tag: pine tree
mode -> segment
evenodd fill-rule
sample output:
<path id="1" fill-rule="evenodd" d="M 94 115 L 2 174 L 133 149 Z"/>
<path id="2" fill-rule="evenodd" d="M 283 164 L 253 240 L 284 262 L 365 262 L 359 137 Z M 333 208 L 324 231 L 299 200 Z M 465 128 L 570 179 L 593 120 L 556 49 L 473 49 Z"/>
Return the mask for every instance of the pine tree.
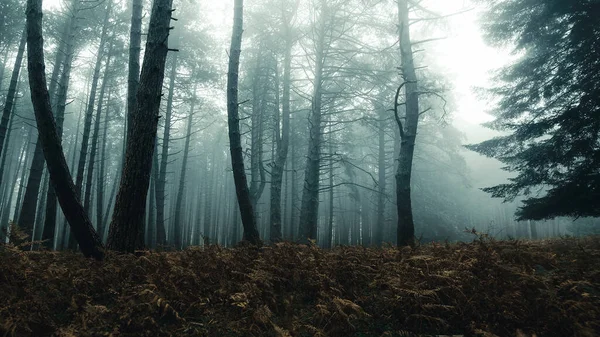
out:
<path id="1" fill-rule="evenodd" d="M 518 174 L 507 183 L 483 189 L 494 196 L 512 200 L 519 196 L 525 197 L 517 215 L 520 220 L 536 220 L 564 216 L 600 216 L 600 76 L 600 5 L 599 1 L 513 0 L 509 1 L 485 1 L 490 5 L 484 27 L 488 39 L 495 45 L 513 45 L 520 58 L 500 71 L 495 86 L 491 91 L 499 100 L 494 112 L 497 119 L 486 126 L 508 134 L 477 144 L 468 146 L 470 149 L 503 162 L 506 170 Z"/>

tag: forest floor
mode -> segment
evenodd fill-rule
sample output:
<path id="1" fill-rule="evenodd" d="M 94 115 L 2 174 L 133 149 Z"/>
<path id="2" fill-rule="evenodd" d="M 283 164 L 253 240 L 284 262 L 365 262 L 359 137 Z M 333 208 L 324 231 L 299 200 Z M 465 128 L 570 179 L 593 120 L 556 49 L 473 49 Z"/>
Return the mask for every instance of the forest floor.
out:
<path id="1" fill-rule="evenodd" d="M 544 241 L 496 241 L 480 236 L 472 243 L 430 244 L 413 248 L 383 248 L 343 247 L 327 250 L 309 246 L 286 243 L 261 248 L 245 247 L 226 249 L 216 246 L 189 249 L 179 252 L 140 252 L 139 256 L 109 254 L 104 262 L 93 261 L 71 252 L 24 252 L 13 246 L 0 246 L 0 336 L 322 336 L 436 336 L 440 335 L 493 336 L 600 336 L 600 238 L 566 238 Z"/>

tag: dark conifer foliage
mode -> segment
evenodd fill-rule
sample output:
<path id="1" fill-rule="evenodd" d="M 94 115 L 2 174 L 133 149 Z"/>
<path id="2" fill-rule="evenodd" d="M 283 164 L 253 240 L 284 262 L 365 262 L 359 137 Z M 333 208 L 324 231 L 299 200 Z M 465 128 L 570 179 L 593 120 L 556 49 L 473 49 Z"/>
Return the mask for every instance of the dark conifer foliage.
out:
<path id="1" fill-rule="evenodd" d="M 512 200 L 519 196 L 524 196 L 523 206 L 517 211 L 518 219 L 546 219 L 561 216 L 600 216 L 600 1 L 586 1 L 536 0 L 532 1 L 483 1 L 492 5 L 483 24 L 488 40 L 497 45 L 514 45 L 519 59 L 506 67 L 498 74 L 496 85 L 491 92 L 499 101 L 494 113 L 498 118 L 487 126 L 508 134 L 467 147 L 484 155 L 496 158 L 503 162 L 507 171 L 518 173 L 510 182 L 483 189 L 494 196 Z"/>

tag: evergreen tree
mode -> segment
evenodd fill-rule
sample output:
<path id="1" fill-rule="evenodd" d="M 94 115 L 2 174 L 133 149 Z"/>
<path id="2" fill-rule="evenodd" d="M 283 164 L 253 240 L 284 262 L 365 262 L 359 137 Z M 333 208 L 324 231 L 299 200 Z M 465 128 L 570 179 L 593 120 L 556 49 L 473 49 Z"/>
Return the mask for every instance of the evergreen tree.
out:
<path id="1" fill-rule="evenodd" d="M 523 205 L 517 211 L 517 218 L 534 220 L 565 216 L 600 216 L 600 85 L 600 1 L 522 0 L 501 1 L 497 0 L 485 0 L 490 6 L 483 24 L 488 39 L 495 45 L 513 45 L 519 59 L 501 70 L 491 92 L 499 100 L 494 112 L 497 119 L 486 126 L 507 134 L 467 147 L 477 152 L 498 159 L 506 165 L 505 170 L 517 173 L 509 182 L 483 189 L 494 196 L 511 200 L 524 195 Z"/>

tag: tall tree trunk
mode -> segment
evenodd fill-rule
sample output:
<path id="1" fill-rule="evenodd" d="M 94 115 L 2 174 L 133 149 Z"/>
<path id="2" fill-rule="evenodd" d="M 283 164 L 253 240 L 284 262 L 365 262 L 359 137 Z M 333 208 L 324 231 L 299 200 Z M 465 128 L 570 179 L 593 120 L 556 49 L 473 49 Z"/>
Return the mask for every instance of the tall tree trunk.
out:
<path id="1" fill-rule="evenodd" d="M 38 197 L 38 200 L 36 214 L 34 234 L 32 238 L 36 241 L 40 240 L 42 236 L 44 219 L 45 217 L 45 212 L 43 212 L 45 208 L 47 200 L 47 196 L 50 184 L 49 179 L 49 174 L 47 170 L 44 171 L 43 178 L 41 187 L 42 189 Z M 34 245 L 31 249 L 35 250 L 39 249 L 38 245 Z"/>
<path id="2" fill-rule="evenodd" d="M 30 147 L 31 140 L 33 136 L 34 131 L 32 129 L 29 133 L 26 143 L 26 152 L 25 158 L 22 163 L 21 174 L 19 181 L 20 182 L 16 200 L 16 203 L 13 216 L 13 222 L 18 224 L 18 218 L 20 214 L 19 211 L 21 207 L 22 198 L 25 187 L 24 180 L 25 182 L 26 171 L 27 173 L 26 167 L 28 166 L 30 154 L 31 154 Z"/>
<path id="3" fill-rule="evenodd" d="M 90 155 L 88 165 L 86 181 L 86 186 L 84 196 L 84 208 L 88 214 L 91 214 L 91 199 L 93 183 L 93 177 L 96 155 L 98 147 L 98 139 L 100 131 L 101 118 L 107 84 L 109 82 L 109 78 L 110 63 L 112 55 L 112 44 L 110 43 L 105 66 L 104 74 L 101 87 L 97 106 L 97 110 L 94 123 L 94 127 L 90 151 Z M 101 223 L 99 222 L 97 226 Z"/>
<path id="4" fill-rule="evenodd" d="M 319 180 L 321 157 L 321 152 L 322 132 L 321 128 L 322 112 L 322 95 L 324 58 L 325 36 L 325 18 L 326 4 L 323 0 L 321 9 L 315 55 L 315 74 L 313 94 L 311 110 L 309 120 L 309 142 L 305 170 L 304 184 L 301 203 L 299 229 L 299 238 L 301 242 L 306 242 L 310 239 L 317 239 L 317 227 L 319 203 Z"/>
<path id="5" fill-rule="evenodd" d="M 150 188 L 150 197 L 148 214 L 148 228 L 149 232 L 147 236 L 150 243 L 150 247 L 156 247 L 157 244 L 164 245 L 166 240 L 165 228 L 163 227 L 158 228 L 156 225 L 156 182 L 158 179 L 158 171 L 159 167 L 158 162 L 158 157 L 157 144 L 155 143 L 153 156 L 152 163 L 151 175 Z"/>
<path id="6" fill-rule="evenodd" d="M 110 109 L 108 106 L 106 110 L 104 122 L 102 140 L 102 144 L 100 154 L 100 165 L 99 170 L 96 181 L 97 186 L 96 207 L 96 221 L 99 235 L 102 237 L 104 232 L 104 189 L 105 185 L 108 180 L 106 176 L 105 169 L 106 163 L 107 161 L 106 150 L 108 127 L 108 123 L 110 118 Z M 111 102 L 111 93 L 109 90 L 108 100 L 106 101 Z"/>
<path id="7" fill-rule="evenodd" d="M 15 61 L 7 94 L 0 122 L 0 156 L 2 153 L 7 132 L 7 128 L 15 100 L 19 76 L 26 43 L 26 30 L 24 29 L 20 40 L 19 47 Z M 2 175 L 0 175 L 0 187 L 2 184 Z"/>
<path id="8" fill-rule="evenodd" d="M 40 139 L 41 135 L 38 135 L 33 154 L 33 156 L 25 190 L 18 220 L 18 225 L 27 235 L 32 236 L 35 219 L 39 190 L 41 184 L 42 176 L 44 169 L 44 155 L 42 145 Z"/>
<path id="9" fill-rule="evenodd" d="M 66 105 L 66 101 L 75 49 L 74 43 L 77 18 L 72 14 L 69 25 L 63 36 L 67 40 L 62 50 L 59 50 L 58 53 L 65 53 L 60 58 L 65 57 L 60 80 L 58 84 L 59 89 L 55 100 L 56 106 L 56 112 L 55 116 L 58 135 L 62 143 L 63 128 Z M 53 188 L 50 184 L 47 188 L 44 227 L 42 234 L 42 240 L 45 240 L 44 244 L 48 249 L 52 249 L 54 245 L 54 240 L 56 229 L 57 205 L 57 199 Z M 55 65 L 54 70 L 61 68 L 60 65 Z M 59 61 L 59 56 L 56 56 L 56 62 Z"/>
<path id="10" fill-rule="evenodd" d="M 78 199 L 72 179 L 68 169 L 54 119 L 52 115 L 50 99 L 46 84 L 42 32 L 42 0 L 27 0 L 27 34 L 28 56 L 28 68 L 31 97 L 34 109 L 40 139 L 50 175 L 51 180 L 63 211 L 68 220 L 82 252 L 87 257 L 93 257 L 98 260 L 102 260 L 104 255 L 104 248 L 89 219 L 86 215 Z"/>
<path id="11" fill-rule="evenodd" d="M 92 77 L 92 81 L 84 120 L 80 151 L 76 177 L 76 190 L 81 199 L 81 194 L 83 185 L 84 173 L 88 150 L 91 127 L 97 88 L 100 75 L 100 71 L 104 54 L 104 48 L 107 38 L 107 32 L 112 4 L 109 0 L 106 10 L 96 60 Z"/>
<path id="12" fill-rule="evenodd" d="M 385 140 L 386 118 L 385 111 L 380 108 L 378 134 L 378 176 L 377 211 L 376 226 L 373 244 L 376 246 L 381 246 L 383 242 L 385 227 L 385 204 L 386 182 L 386 172 L 385 149 Z"/>
<path id="13" fill-rule="evenodd" d="M 266 184 L 266 180 L 265 169 L 263 163 L 263 156 L 264 150 L 263 146 L 264 135 L 263 128 L 265 116 L 265 108 L 267 100 L 268 76 L 268 68 L 269 64 L 261 65 L 261 60 L 264 58 L 263 55 L 259 54 L 252 87 L 253 87 L 251 126 L 251 143 L 250 172 L 251 174 L 249 188 L 250 196 L 255 216 L 255 221 L 258 222 L 258 212 L 257 208 L 258 202 L 264 191 Z M 264 78 L 261 78 L 261 71 L 265 72 Z M 259 92 L 259 88 L 263 89 Z"/>
<path id="14" fill-rule="evenodd" d="M 292 174 L 291 175 L 291 188 L 290 217 L 290 240 L 294 240 L 294 237 L 297 229 L 296 222 L 297 217 L 298 191 L 297 173 L 296 154 L 296 139 L 295 136 L 292 142 L 291 140 L 291 155 L 290 162 Z M 291 128 L 290 132 L 293 132 L 294 128 Z"/>
<path id="15" fill-rule="evenodd" d="M 334 214 L 334 168 L 333 145 L 333 134 L 331 126 L 329 128 L 329 156 L 330 154 L 329 163 L 329 216 L 327 234 L 327 241 L 326 248 L 333 248 L 333 236 Z"/>
<path id="16" fill-rule="evenodd" d="M 9 224 L 10 208 L 13 198 L 17 180 L 18 179 L 20 170 L 24 171 L 24 167 L 26 167 L 27 154 L 26 152 L 29 147 L 29 140 L 27 139 L 24 143 L 18 158 L 17 167 L 14 173 L 14 178 L 13 178 L 9 189 L 8 196 L 4 209 L 2 213 L 2 217 L 0 220 L 0 243 L 4 242 L 3 229 Z"/>
<path id="17" fill-rule="evenodd" d="M 239 79 L 239 68 L 243 27 L 243 0 L 234 0 L 234 22 L 229 57 L 227 89 L 227 102 L 230 148 L 233 173 L 237 197 L 244 229 L 244 239 L 253 244 L 260 244 L 261 242 L 257 228 L 255 215 L 254 213 L 247 182 L 243 159 L 243 153 L 239 123 L 238 83 Z"/>
<path id="18" fill-rule="evenodd" d="M 190 110 L 187 122 L 187 130 L 182 161 L 179 185 L 176 199 L 174 220 L 173 227 L 175 249 L 181 248 L 181 230 L 182 226 L 181 222 L 182 214 L 182 207 L 185 183 L 186 172 L 190 145 L 190 141 L 192 133 L 192 128 L 194 111 L 196 100 L 196 81 L 193 90 L 193 96 L 190 105 Z"/>
<path id="19" fill-rule="evenodd" d="M 14 113 L 16 106 L 17 105 L 13 105 L 13 106 L 11 114 L 12 115 L 8 124 L 8 128 L 6 134 L 6 139 L 4 142 L 4 147 L 8 150 L 10 147 L 10 142 L 11 138 L 9 137 L 11 136 L 15 118 L 14 117 Z M 7 155 L 8 151 L 4 151 L 1 156 L 0 167 L 0 186 L 2 186 L 2 179 L 4 175 L 6 164 Z M 10 173 L 10 169 L 9 171 L 6 173 Z M 17 87 L 16 91 L 17 89 L 18 91 L 18 85 Z"/>
<path id="20" fill-rule="evenodd" d="M 164 129 L 162 143 L 160 166 L 158 169 L 158 178 L 156 182 L 156 221 L 156 227 L 161 228 L 158 232 L 166 232 L 165 219 L 164 210 L 165 212 L 165 200 L 166 176 L 169 152 L 170 132 L 173 103 L 173 99 L 177 67 L 177 54 L 173 54 L 171 61 L 171 72 L 169 78 L 169 88 L 166 111 L 164 121 Z M 166 243 L 166 237 L 160 237 L 158 240 L 158 244 L 163 245 Z"/>
<path id="21" fill-rule="evenodd" d="M 126 139 L 130 135 L 133 115 L 135 111 L 136 96 L 139 84 L 140 61 L 142 24 L 142 18 L 143 0 L 132 0 L 132 12 L 129 44 L 128 84 L 127 93 L 127 124 Z"/>
<path id="22" fill-rule="evenodd" d="M 410 38 L 410 31 L 408 7 L 408 0 L 398 0 L 398 6 L 399 26 L 400 35 L 401 71 L 405 96 L 405 105 L 406 109 L 405 122 L 403 127 L 400 118 L 397 118 L 401 137 L 401 142 L 396 180 L 397 207 L 398 217 L 397 246 L 403 246 L 414 244 L 414 224 L 412 210 L 410 182 L 411 184 L 412 167 L 419 115 L 419 97 L 416 74 L 414 64 L 412 46 Z M 396 98 L 395 109 L 397 114 L 398 103 Z"/>
<path id="23" fill-rule="evenodd" d="M 141 75 L 131 127 L 131 133 L 127 140 L 124 167 L 111 224 L 109 230 L 108 247 L 117 251 L 130 252 L 144 247 L 144 219 L 154 148 L 157 132 L 161 94 L 168 48 L 168 39 L 172 8 L 172 0 L 155 0 L 153 6 Z"/>
<path id="24" fill-rule="evenodd" d="M 283 63 L 283 82 L 282 103 L 281 136 L 279 134 L 279 119 L 276 120 L 276 130 L 277 154 L 273 164 L 271 179 L 270 230 L 270 236 L 271 242 L 279 242 L 282 238 L 282 224 L 281 201 L 283 174 L 285 165 L 287 158 L 289 146 L 290 112 L 290 97 L 291 75 L 291 54 L 292 42 L 288 20 L 285 20 L 286 41 L 286 45 Z M 280 89 L 277 87 L 277 96 Z"/>

